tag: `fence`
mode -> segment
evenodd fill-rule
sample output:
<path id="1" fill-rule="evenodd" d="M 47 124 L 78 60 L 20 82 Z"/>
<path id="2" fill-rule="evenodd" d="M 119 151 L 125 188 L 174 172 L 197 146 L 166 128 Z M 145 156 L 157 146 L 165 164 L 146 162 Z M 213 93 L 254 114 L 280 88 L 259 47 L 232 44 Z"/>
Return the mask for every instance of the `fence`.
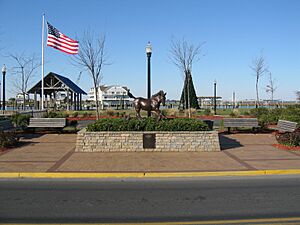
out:
<path id="1" fill-rule="evenodd" d="M 8 110 L 1 110 L 0 112 L 0 116 L 11 116 L 15 114 L 20 114 L 29 115 L 34 118 L 40 118 L 44 117 L 44 116 L 47 112 L 47 110 L 30 110 L 24 111 Z"/>

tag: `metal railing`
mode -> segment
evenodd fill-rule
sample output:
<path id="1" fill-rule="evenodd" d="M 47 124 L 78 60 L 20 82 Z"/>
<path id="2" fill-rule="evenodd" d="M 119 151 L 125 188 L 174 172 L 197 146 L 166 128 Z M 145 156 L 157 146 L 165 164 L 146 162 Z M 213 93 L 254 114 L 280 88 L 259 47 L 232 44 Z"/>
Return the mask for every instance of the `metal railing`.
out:
<path id="1" fill-rule="evenodd" d="M 34 118 L 40 118 L 44 117 L 44 116 L 47 112 L 47 110 L 28 110 L 24 111 L 12 110 L 1 110 L 0 112 L 0 116 L 11 116 L 15 114 L 20 114 L 29 115 Z"/>

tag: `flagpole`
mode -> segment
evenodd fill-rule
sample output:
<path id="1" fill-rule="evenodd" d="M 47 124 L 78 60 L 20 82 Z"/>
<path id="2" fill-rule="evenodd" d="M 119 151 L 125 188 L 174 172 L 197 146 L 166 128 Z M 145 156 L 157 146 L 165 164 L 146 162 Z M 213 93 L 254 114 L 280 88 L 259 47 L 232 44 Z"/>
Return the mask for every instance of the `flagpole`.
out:
<path id="1" fill-rule="evenodd" d="M 42 19 L 42 71 L 41 88 L 41 98 L 42 96 L 41 103 L 41 110 L 44 110 L 44 30 L 45 18 L 45 14 L 43 14 Z"/>

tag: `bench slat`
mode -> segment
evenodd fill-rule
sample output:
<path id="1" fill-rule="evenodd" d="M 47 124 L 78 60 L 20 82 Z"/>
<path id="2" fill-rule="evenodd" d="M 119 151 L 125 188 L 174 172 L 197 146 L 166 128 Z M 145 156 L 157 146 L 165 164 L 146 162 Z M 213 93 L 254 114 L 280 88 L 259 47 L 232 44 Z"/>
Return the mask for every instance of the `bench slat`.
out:
<path id="1" fill-rule="evenodd" d="M 47 127 L 52 128 L 61 128 L 65 127 L 66 123 L 66 119 L 64 118 L 30 118 L 30 122 L 28 126 L 30 129 L 30 127 L 47 128 Z"/>
<path id="2" fill-rule="evenodd" d="M 258 123 L 258 119 L 256 118 L 224 118 L 224 127 L 230 128 L 231 127 L 259 127 Z"/>
<path id="3" fill-rule="evenodd" d="M 297 123 L 295 122 L 284 120 L 279 120 L 277 124 L 277 130 L 283 132 L 291 132 L 295 131 L 297 127 Z"/>

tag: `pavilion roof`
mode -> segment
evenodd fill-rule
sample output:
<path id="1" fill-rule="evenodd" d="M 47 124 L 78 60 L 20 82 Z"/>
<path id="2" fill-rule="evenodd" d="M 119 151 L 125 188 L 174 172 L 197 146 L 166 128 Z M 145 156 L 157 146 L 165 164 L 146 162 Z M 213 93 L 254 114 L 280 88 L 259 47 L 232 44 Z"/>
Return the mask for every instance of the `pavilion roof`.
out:
<path id="1" fill-rule="evenodd" d="M 83 94 L 86 95 L 87 93 L 81 89 L 81 88 L 68 78 L 58 74 L 51 72 L 44 77 L 44 92 L 47 93 L 57 91 L 65 91 L 68 89 L 75 93 Z M 41 80 L 33 86 L 27 93 L 31 93 L 32 94 L 36 92 L 36 93 L 40 93 L 41 91 Z"/>

